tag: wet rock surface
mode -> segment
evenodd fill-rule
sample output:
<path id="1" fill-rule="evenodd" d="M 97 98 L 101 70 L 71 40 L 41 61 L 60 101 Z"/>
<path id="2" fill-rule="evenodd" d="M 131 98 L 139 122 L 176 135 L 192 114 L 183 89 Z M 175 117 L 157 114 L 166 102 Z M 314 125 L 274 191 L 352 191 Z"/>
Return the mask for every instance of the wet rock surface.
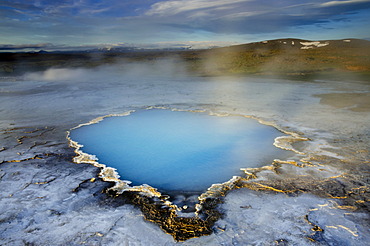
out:
<path id="1" fill-rule="evenodd" d="M 18 95 L 1 93 L 0 171 L 0 242 L 4 245 L 196 245 L 227 245 L 238 244 L 269 245 L 362 245 L 369 240 L 369 143 L 368 114 L 321 103 L 316 94 L 369 90 L 369 86 L 352 82 L 302 82 L 232 80 L 227 85 L 218 80 L 186 81 L 164 79 L 157 83 L 148 80 L 140 83 L 129 81 L 124 83 L 111 80 L 104 83 L 31 82 L 17 81 L 4 84 L 8 91 L 17 91 Z M 245 176 L 236 179 L 228 186 L 207 193 L 200 198 L 203 204 L 198 217 L 193 217 L 163 206 L 163 201 L 137 193 L 117 195 L 106 191 L 113 185 L 98 178 L 99 168 L 86 164 L 73 164 L 74 150 L 68 146 L 66 131 L 78 125 L 100 116 L 158 104 L 168 107 L 190 110 L 205 110 L 253 115 L 265 120 L 269 120 L 286 130 L 300 133 L 311 140 L 294 146 L 302 153 L 293 153 L 289 160 L 279 160 L 262 168 L 245 170 Z"/>

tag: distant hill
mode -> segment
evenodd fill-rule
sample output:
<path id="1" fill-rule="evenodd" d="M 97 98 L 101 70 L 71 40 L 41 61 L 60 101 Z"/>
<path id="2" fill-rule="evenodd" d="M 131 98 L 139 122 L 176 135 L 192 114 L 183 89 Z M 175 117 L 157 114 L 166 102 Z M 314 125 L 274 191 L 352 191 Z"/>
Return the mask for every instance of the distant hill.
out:
<path id="1" fill-rule="evenodd" d="M 226 47 L 201 50 L 191 50 L 187 49 L 167 50 L 160 49 L 154 50 L 113 49 L 90 52 L 79 51 L 50 53 L 46 52 L 30 53 L 0 53 L 0 76 L 18 75 L 30 71 L 41 71 L 51 67 L 93 67 L 120 62 L 147 62 L 151 63 L 157 60 L 172 57 L 180 58 L 186 63 L 178 65 L 184 65 L 189 72 L 204 76 L 238 75 L 300 78 L 313 78 L 318 77 L 338 79 L 345 78 L 352 78 L 370 81 L 370 41 L 357 39 L 331 40 L 316 41 L 287 38 L 283 39 L 270 40 Z"/>
<path id="2" fill-rule="evenodd" d="M 314 41 L 288 38 L 258 42 L 203 51 L 193 55 L 198 58 L 204 73 L 216 75 L 227 74 L 271 75 L 280 76 L 298 76 L 321 75 L 336 76 L 336 72 L 339 76 L 355 74 L 359 75 L 360 79 L 369 79 L 370 75 L 370 41 L 356 39 L 334 40 Z"/>
<path id="3" fill-rule="evenodd" d="M 238 45 L 228 47 L 218 48 L 219 49 L 242 49 L 246 50 L 265 49 L 288 49 L 292 48 L 301 49 L 310 49 L 323 47 L 328 46 L 327 47 L 335 48 L 366 47 L 370 47 L 370 41 L 358 39 L 329 40 L 314 41 L 310 40 L 306 40 L 290 38 L 284 39 L 268 40 L 266 41 L 256 42 Z"/>

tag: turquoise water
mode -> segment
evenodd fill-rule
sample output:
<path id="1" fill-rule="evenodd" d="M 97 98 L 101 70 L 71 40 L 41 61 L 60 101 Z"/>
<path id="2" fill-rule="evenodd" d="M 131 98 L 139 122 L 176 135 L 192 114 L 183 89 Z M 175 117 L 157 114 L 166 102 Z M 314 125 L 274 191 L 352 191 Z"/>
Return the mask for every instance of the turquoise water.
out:
<path id="1" fill-rule="evenodd" d="M 229 116 L 225 117 L 213 116 L 204 113 L 184 112 L 154 109 L 137 111 L 128 116 L 114 117 L 108 117 L 99 123 L 81 127 L 71 131 L 71 138 L 84 146 L 81 150 L 86 153 L 96 155 L 100 163 L 116 168 L 122 179 L 132 181 L 134 185 L 148 184 L 163 191 L 203 191 L 215 183 L 227 182 L 233 176 L 242 174 L 239 168 L 248 167 L 257 167 L 271 164 L 272 160 L 280 157 L 287 152 L 273 146 L 274 138 L 283 134 L 272 127 L 263 125 L 252 119 L 239 116 Z"/>

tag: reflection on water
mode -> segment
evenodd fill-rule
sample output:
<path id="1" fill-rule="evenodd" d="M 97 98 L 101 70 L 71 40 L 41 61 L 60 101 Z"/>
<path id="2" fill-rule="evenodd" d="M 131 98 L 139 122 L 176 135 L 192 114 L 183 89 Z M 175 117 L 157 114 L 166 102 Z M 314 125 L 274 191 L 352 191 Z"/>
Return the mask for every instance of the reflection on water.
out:
<path id="1" fill-rule="evenodd" d="M 215 183 L 227 182 L 232 176 L 241 174 L 240 167 L 257 167 L 270 164 L 276 158 L 281 158 L 286 152 L 273 146 L 274 138 L 283 135 L 273 127 L 263 125 L 252 119 L 239 116 L 229 116 L 225 117 L 213 116 L 203 113 L 184 112 L 154 109 L 156 110 L 142 110 L 123 117 L 108 117 L 99 123 L 78 128 L 71 132 L 71 138 L 84 146 L 81 150 L 86 153 L 96 155 L 100 163 L 116 168 L 122 179 L 132 181 L 134 185 L 148 184 L 156 188 L 167 191 L 173 190 L 180 191 L 203 191 Z"/>

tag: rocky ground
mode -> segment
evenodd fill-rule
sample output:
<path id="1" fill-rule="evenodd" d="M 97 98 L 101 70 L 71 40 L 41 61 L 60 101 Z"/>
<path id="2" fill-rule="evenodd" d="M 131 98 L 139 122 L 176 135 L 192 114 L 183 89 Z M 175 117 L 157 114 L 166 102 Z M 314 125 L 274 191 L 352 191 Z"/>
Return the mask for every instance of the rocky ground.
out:
<path id="1" fill-rule="evenodd" d="M 2 79 L 0 95 L 1 128 L 0 137 L 0 245 L 201 245 L 365 245 L 369 240 L 369 121 L 369 84 L 355 81 L 289 81 L 268 79 L 176 77 L 172 75 L 140 78 L 133 76 L 123 76 L 111 72 L 82 70 L 77 73 L 67 70 L 72 76 L 64 80 L 51 80 L 40 74 L 32 79 Z M 74 149 L 68 146 L 66 132 L 71 128 L 100 116 L 148 107 L 159 106 L 187 110 L 203 110 L 221 113 L 232 113 L 253 116 L 278 127 L 284 131 L 296 133 L 311 140 L 292 144 L 296 150 L 288 160 L 277 160 L 272 164 L 267 162 L 265 167 L 245 170 L 246 175 L 235 182 L 234 186 L 239 188 L 226 192 L 215 205 L 221 217 L 210 225 L 212 234 L 179 242 L 162 230 L 163 224 L 146 221 L 148 211 L 123 195 L 116 197 L 103 192 L 113 185 L 98 178 L 99 169 L 91 165 L 73 163 Z M 169 227 L 184 231 L 179 223 Z"/>

